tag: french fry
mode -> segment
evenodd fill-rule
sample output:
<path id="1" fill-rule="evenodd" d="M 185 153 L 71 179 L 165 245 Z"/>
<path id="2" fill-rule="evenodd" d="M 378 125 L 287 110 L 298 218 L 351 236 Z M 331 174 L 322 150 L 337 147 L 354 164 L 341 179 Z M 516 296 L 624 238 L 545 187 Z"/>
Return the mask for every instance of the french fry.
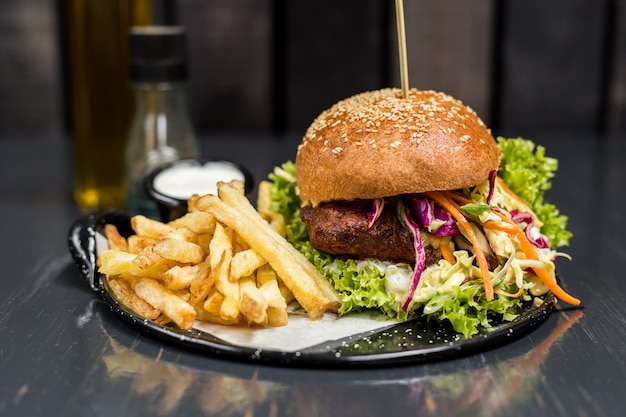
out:
<path id="1" fill-rule="evenodd" d="M 194 307 L 205 300 L 213 287 L 216 281 L 217 276 L 221 273 L 221 264 L 223 260 L 223 253 L 215 266 L 214 265 L 210 257 L 204 261 L 209 263 L 209 274 L 203 279 L 194 281 L 190 286 L 191 294 L 188 303 Z"/>
<path id="2" fill-rule="evenodd" d="M 240 311 L 249 324 L 255 324 L 259 325 L 267 323 L 268 319 L 267 315 L 268 303 L 263 294 L 257 287 L 253 277 L 247 276 L 249 277 L 244 277 L 239 280 L 240 296 Z"/>
<path id="3" fill-rule="evenodd" d="M 256 271 L 256 278 L 257 286 L 264 296 L 268 303 L 267 316 L 269 325 L 275 327 L 284 326 L 288 324 L 287 302 L 280 289 L 276 274 L 269 264 L 265 264 Z"/>
<path id="4" fill-rule="evenodd" d="M 197 309 L 197 318 L 200 320 L 223 325 L 234 325 L 239 323 L 239 316 L 233 319 L 227 320 L 223 319 L 220 314 L 222 303 L 223 305 L 224 297 L 217 289 L 213 288 L 205 300 L 203 308 Z"/>
<path id="5" fill-rule="evenodd" d="M 154 244 L 154 251 L 162 257 L 171 260 L 183 263 L 189 263 L 196 264 L 202 262 L 205 257 L 203 249 L 198 245 L 194 243 L 176 239 L 174 238 L 163 238 Z"/>
<path id="6" fill-rule="evenodd" d="M 234 191 L 235 191 L 241 196 L 245 198 L 245 186 L 244 182 L 238 180 L 234 180 L 229 183 L 232 187 Z"/>
<path id="7" fill-rule="evenodd" d="M 171 290 L 178 290 L 188 288 L 195 282 L 201 282 L 209 277 L 210 269 L 210 263 L 208 257 L 202 262 L 195 265 L 190 265 L 182 266 L 176 265 L 164 273 L 162 278 L 167 288 Z"/>
<path id="8" fill-rule="evenodd" d="M 116 299 L 136 314 L 147 319 L 156 319 L 161 314 L 160 310 L 154 307 L 145 301 L 136 294 L 131 287 L 128 281 L 124 279 L 115 277 L 106 277 L 106 282 L 107 284 L 114 294 Z"/>
<path id="9" fill-rule="evenodd" d="M 106 224 L 104 228 L 105 235 L 107 239 L 110 249 L 115 249 L 128 252 L 128 245 L 127 241 L 119 232 L 116 226 L 112 224 Z"/>
<path id="10" fill-rule="evenodd" d="M 173 228 L 163 223 L 156 220 L 150 219 L 144 216 L 140 215 L 136 215 L 131 218 L 131 226 L 137 235 L 154 239 L 159 239 L 168 234 Z"/>
<path id="11" fill-rule="evenodd" d="M 239 316 L 234 319 L 230 320 L 226 320 L 221 317 L 219 313 L 215 314 L 207 311 L 203 309 L 199 309 L 197 313 L 197 319 L 201 321 L 228 326 L 236 325 L 240 323 Z"/>
<path id="12" fill-rule="evenodd" d="M 320 288 L 319 282 L 328 282 L 313 265 L 310 269 L 306 264 L 310 264 L 306 258 L 294 249 L 291 251 L 292 246 L 274 230 L 268 224 L 251 205 L 247 199 L 238 192 L 236 188 L 222 182 L 218 188 L 218 192 L 224 201 L 215 196 L 207 195 L 200 198 L 195 204 L 198 209 L 209 212 L 215 215 L 217 219 L 233 229 L 259 254 L 264 257 L 291 291 L 307 313 L 311 319 L 319 319 L 325 311 L 338 309 L 340 302 L 338 296 L 334 293 L 331 300 Z"/>
<path id="13" fill-rule="evenodd" d="M 275 242 L 282 252 L 291 254 L 295 262 L 307 272 L 319 288 L 329 300 L 329 310 L 335 311 L 340 307 L 341 303 L 339 296 L 330 283 L 319 271 L 313 264 L 306 259 L 303 254 L 296 249 L 288 242 L 268 225 L 250 203 L 246 197 L 237 193 L 236 188 L 233 184 L 238 181 L 232 181 L 229 183 L 218 183 L 218 195 L 224 202 L 237 210 L 258 228 L 265 229 L 267 236 Z M 287 281 L 286 285 L 295 293 Z"/>
<path id="14" fill-rule="evenodd" d="M 136 257 L 132 262 L 143 268 L 149 268 L 150 266 L 156 264 L 164 258 L 160 254 L 156 252 L 154 244 L 149 246 L 144 247 L 140 253 Z"/>
<path id="15" fill-rule="evenodd" d="M 170 292 L 162 285 L 153 279 L 147 278 L 137 278 L 133 284 L 133 288 L 138 296 L 154 307 L 160 310 L 181 328 L 187 330 L 191 329 L 196 316 L 195 310 L 186 302 Z"/>
<path id="16" fill-rule="evenodd" d="M 268 303 L 268 307 L 282 308 L 286 308 L 287 304 L 279 287 L 276 273 L 269 264 L 265 264 L 256 271 L 256 278 L 257 286 L 264 296 Z"/>
<path id="17" fill-rule="evenodd" d="M 210 243 L 209 250 L 210 267 L 214 269 L 218 268 L 222 263 L 226 262 L 229 269 L 232 258 L 232 232 L 226 229 L 223 225 L 218 223 L 213 237 Z"/>
<path id="18" fill-rule="evenodd" d="M 195 212 L 189 212 L 177 219 L 170 221 L 167 225 L 175 229 L 185 227 L 197 234 L 204 234 L 206 233 L 211 234 L 214 232 L 216 221 L 215 217 L 208 213 L 197 211 Z"/>
<path id="19" fill-rule="evenodd" d="M 278 284 L 279 290 L 285 301 L 287 305 L 291 303 L 291 302 L 295 300 L 295 297 L 291 291 L 284 283 L 282 280 L 278 280 Z"/>
<path id="20" fill-rule="evenodd" d="M 205 256 L 208 256 L 210 243 L 213 237 L 212 234 L 199 234 L 197 237 L 197 243 L 203 250 L 205 254 Z"/>
<path id="21" fill-rule="evenodd" d="M 155 239 L 144 237 L 137 235 L 132 235 L 127 238 L 128 248 L 128 253 L 138 254 L 142 252 L 146 247 L 151 246 L 155 244 L 157 240 Z"/>
<path id="22" fill-rule="evenodd" d="M 238 252 L 243 251 L 250 249 L 248 244 L 239 235 L 235 233 L 233 245 L 234 252 Z"/>
<path id="23" fill-rule="evenodd" d="M 175 295 L 182 300 L 188 302 L 191 296 L 191 293 L 188 287 L 187 289 L 178 289 L 172 290 L 168 289 L 171 293 Z"/>
<path id="24" fill-rule="evenodd" d="M 285 220 L 282 214 L 274 212 L 273 212 L 269 215 L 269 219 L 268 221 L 270 225 L 278 234 L 282 236 L 286 236 L 286 225 Z"/>
<path id="25" fill-rule="evenodd" d="M 285 308 L 268 307 L 267 312 L 267 319 L 269 325 L 273 327 L 277 327 L 286 326 L 288 323 L 288 316 L 287 309 Z"/>
<path id="26" fill-rule="evenodd" d="M 182 241 L 186 242 L 197 243 L 197 234 L 187 227 L 183 226 L 178 228 L 174 229 L 163 238 L 169 239 L 173 239 Z"/>
<path id="27" fill-rule="evenodd" d="M 258 187 L 257 206 L 257 210 L 259 213 L 270 225 L 278 234 L 284 237 L 286 234 L 286 225 L 283 215 L 272 210 L 271 209 L 271 198 L 270 189 L 271 183 L 268 181 L 261 181 Z"/>
<path id="28" fill-rule="evenodd" d="M 211 267 L 215 266 L 216 271 L 215 282 L 216 287 L 224 296 L 224 300 L 221 307 L 220 315 L 224 320 L 229 321 L 233 320 L 239 315 L 240 299 L 239 286 L 238 282 L 230 280 L 230 268 L 233 254 L 232 249 L 233 241 L 232 230 L 226 228 L 218 222 L 215 229 L 214 237 L 210 245 L 210 251 Z M 215 265 L 215 260 L 218 255 L 222 261 L 218 265 Z"/>
<path id="29" fill-rule="evenodd" d="M 178 219 L 164 223 L 141 216 L 131 217 L 131 225 L 136 234 L 124 239 L 113 226 L 104 230 L 111 249 L 100 252 L 98 259 L 99 271 L 104 274 L 116 299 L 141 316 L 160 324 L 172 322 L 184 329 L 190 329 L 196 319 L 226 325 L 237 324 L 283 326 L 288 323 L 287 305 L 294 299 L 298 301 L 311 319 L 318 319 L 327 311 L 335 311 L 340 304 L 338 296 L 320 272 L 284 238 L 284 218 L 270 209 L 269 183 L 259 187 L 259 211 L 255 210 L 245 196 L 243 184 L 239 181 L 218 184 L 218 195 L 195 196 L 188 200 L 188 213 Z"/>
<path id="30" fill-rule="evenodd" d="M 197 194 L 193 194 L 187 201 L 187 212 L 190 213 L 196 212 L 200 211 L 195 207 L 195 201 L 201 196 Z"/>
<path id="31" fill-rule="evenodd" d="M 164 314 L 160 314 L 154 321 L 156 325 L 164 326 L 172 322 L 172 319 L 168 317 L 168 316 Z"/>
<path id="32" fill-rule="evenodd" d="M 208 295 L 220 275 L 227 274 L 230 267 L 230 263 L 232 256 L 232 246 L 231 237 L 222 225 L 216 224 L 216 232 L 209 243 L 208 250 L 209 254 L 205 261 L 208 265 L 210 273 L 204 280 L 196 281 L 191 285 L 192 294 L 190 300 L 190 304 L 194 306 L 204 300 Z M 233 321 L 234 317 L 228 317 L 227 320 Z"/>
<path id="33" fill-rule="evenodd" d="M 252 249 L 248 249 L 234 253 L 230 269 L 230 280 L 237 280 L 242 277 L 252 275 L 258 268 L 267 263 L 267 261 Z"/>
<path id="34" fill-rule="evenodd" d="M 271 184 L 269 181 L 260 181 L 258 186 L 257 197 L 257 210 L 262 217 L 264 217 L 268 214 L 273 212 L 270 208 L 272 199 L 271 198 L 270 190 Z"/>
<path id="35" fill-rule="evenodd" d="M 100 273 L 109 276 L 120 276 L 127 278 L 147 277 L 161 279 L 166 271 L 173 266 L 172 261 L 162 260 L 153 264 L 146 268 L 140 266 L 133 262 L 137 255 L 113 249 L 108 249 L 100 253 L 98 259 L 98 269 Z"/>
<path id="36" fill-rule="evenodd" d="M 217 289 L 213 288 L 207 296 L 205 301 L 203 305 L 203 309 L 208 313 L 218 316 L 221 309 L 221 306 L 224 300 L 224 295 L 220 293 Z"/>

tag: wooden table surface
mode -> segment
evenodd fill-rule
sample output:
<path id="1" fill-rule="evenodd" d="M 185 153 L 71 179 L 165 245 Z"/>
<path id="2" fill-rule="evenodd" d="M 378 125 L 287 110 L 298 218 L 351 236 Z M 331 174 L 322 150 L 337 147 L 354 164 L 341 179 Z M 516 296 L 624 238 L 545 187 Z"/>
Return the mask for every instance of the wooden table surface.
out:
<path id="1" fill-rule="evenodd" d="M 0 255 L 0 416 L 181 416 L 378 416 L 382 415 L 483 416 L 621 416 L 626 406 L 626 248 L 626 184 L 626 138 L 600 138 L 589 136 L 545 136 L 532 139 L 546 146 L 548 154 L 560 159 L 560 169 L 546 198 L 569 216 L 574 237 L 566 250 L 573 260 L 560 260 L 558 265 L 566 290 L 583 300 L 583 308 L 572 309 L 560 304 L 543 324 L 517 340 L 483 352 L 437 362 L 363 369 L 310 369 L 226 360 L 180 347 L 143 333 L 119 319 L 83 281 L 68 252 L 67 231 L 79 214 L 71 198 L 72 166 L 70 141 L 44 137 L 7 137 L 0 139 Z M 298 137 L 222 137 L 203 138 L 204 155 L 230 158 L 247 166 L 258 180 L 265 177 L 272 167 L 294 156 Z"/>

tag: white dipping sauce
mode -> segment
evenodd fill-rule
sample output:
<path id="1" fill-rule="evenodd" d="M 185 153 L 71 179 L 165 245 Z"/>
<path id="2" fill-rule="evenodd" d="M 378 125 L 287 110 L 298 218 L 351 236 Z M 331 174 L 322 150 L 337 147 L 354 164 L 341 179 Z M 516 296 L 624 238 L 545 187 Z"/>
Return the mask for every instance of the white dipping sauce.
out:
<path id="1" fill-rule="evenodd" d="M 203 164 L 194 166 L 190 165 L 175 165 L 158 174 L 154 179 L 153 184 L 155 190 L 161 194 L 181 200 L 186 200 L 195 194 L 201 195 L 212 194 L 217 194 L 217 182 L 222 181 L 227 182 L 233 180 L 238 180 L 245 181 L 245 176 L 237 167 L 227 162 L 211 161 Z"/>

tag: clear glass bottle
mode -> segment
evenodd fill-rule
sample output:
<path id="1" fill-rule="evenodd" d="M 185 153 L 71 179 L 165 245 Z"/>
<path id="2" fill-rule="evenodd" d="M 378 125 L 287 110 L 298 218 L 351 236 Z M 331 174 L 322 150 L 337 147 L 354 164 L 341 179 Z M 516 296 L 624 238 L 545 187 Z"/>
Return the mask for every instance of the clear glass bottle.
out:
<path id="1" fill-rule="evenodd" d="M 182 28 L 171 26 L 150 26 L 131 29 L 130 36 L 131 60 L 131 82 L 133 87 L 135 100 L 135 111 L 129 134 L 126 150 L 126 170 L 127 208 L 129 215 L 141 214 L 153 218 L 158 218 L 158 211 L 155 203 L 148 198 L 144 189 L 144 179 L 155 169 L 166 163 L 180 159 L 200 157 L 200 152 L 198 140 L 187 108 L 187 90 L 188 76 L 185 33 Z"/>

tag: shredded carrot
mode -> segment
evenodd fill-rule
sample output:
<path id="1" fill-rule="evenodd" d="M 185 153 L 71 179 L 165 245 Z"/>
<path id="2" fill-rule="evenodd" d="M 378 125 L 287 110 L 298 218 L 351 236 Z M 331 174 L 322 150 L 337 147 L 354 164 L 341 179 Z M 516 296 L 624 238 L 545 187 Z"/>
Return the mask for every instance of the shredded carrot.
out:
<path id="1" fill-rule="evenodd" d="M 517 234 L 517 231 L 514 229 L 520 229 L 517 226 L 509 224 L 510 223 L 499 224 L 493 221 L 487 221 L 481 224 L 485 227 L 487 228 L 501 231 L 505 232 L 509 234 Z"/>
<path id="2" fill-rule="evenodd" d="M 532 268 L 535 273 L 542 282 L 560 299 L 572 305 L 579 305 L 581 301 L 565 292 L 549 274 L 545 268 Z M 512 227 L 505 230 L 511 234 L 515 234 L 525 255 L 529 259 L 538 261 L 539 259 L 533 246 L 527 238 L 523 230 L 513 223 L 513 221 L 503 214 L 495 212 L 503 219 L 503 221 L 514 227 Z"/>
<path id="3" fill-rule="evenodd" d="M 459 203 L 466 204 L 474 204 L 475 202 L 458 193 L 459 192 L 446 191 L 442 191 L 441 193 L 451 200 Z"/>
<path id="4" fill-rule="evenodd" d="M 450 248 L 447 243 L 440 243 L 439 248 L 443 258 L 447 261 L 452 265 L 456 264 L 456 260 Z"/>
<path id="5" fill-rule="evenodd" d="M 493 288 L 490 279 L 489 265 L 487 259 L 469 222 L 457 207 L 457 205 L 440 192 L 435 191 L 423 193 L 436 202 L 452 215 L 455 220 L 459 223 L 466 233 L 474 248 L 477 260 L 481 273 L 483 276 L 483 284 L 487 301 L 492 301 L 494 297 Z"/>
<path id="6" fill-rule="evenodd" d="M 518 298 L 522 296 L 523 292 L 523 287 L 522 287 L 515 293 L 509 293 L 499 289 L 495 289 L 494 292 L 498 294 L 506 296 L 512 298 Z"/>
<path id="7" fill-rule="evenodd" d="M 533 217 L 536 217 L 533 211 L 524 200 L 512 191 L 504 182 L 500 177 L 496 177 L 496 180 L 502 189 L 507 193 L 525 208 L 525 211 L 532 213 Z"/>

